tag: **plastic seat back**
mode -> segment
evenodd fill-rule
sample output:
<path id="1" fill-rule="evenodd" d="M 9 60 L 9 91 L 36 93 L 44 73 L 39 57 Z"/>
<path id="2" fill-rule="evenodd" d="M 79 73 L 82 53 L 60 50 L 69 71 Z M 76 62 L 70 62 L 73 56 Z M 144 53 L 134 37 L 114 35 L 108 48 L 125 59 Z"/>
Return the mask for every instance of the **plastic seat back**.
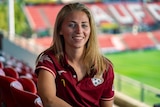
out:
<path id="1" fill-rule="evenodd" d="M 19 77 L 18 71 L 17 73 L 13 67 L 4 67 L 3 70 L 7 76 L 8 76 L 18 79 Z"/>
<path id="2" fill-rule="evenodd" d="M 35 94 L 37 94 L 37 88 L 35 84 L 32 79 L 30 79 L 24 76 L 20 76 L 20 78 L 18 78 L 18 80 L 22 85 L 24 90 L 27 91 L 31 92 Z"/>
<path id="3" fill-rule="evenodd" d="M 34 102 L 36 105 L 36 107 L 43 107 L 42 101 L 41 100 L 39 96 L 38 98 L 36 98 Z"/>
<path id="4" fill-rule="evenodd" d="M 10 86 L 11 87 L 11 91 L 13 96 L 16 103 L 16 107 L 38 107 L 35 103 L 35 99 L 40 97 L 38 95 L 31 92 L 19 89 L 19 88 L 19 84 L 22 84 L 18 81 L 13 81 Z M 15 85 L 17 84 L 18 84 L 18 85 Z M 17 87 L 15 86 L 18 86 L 18 87 Z"/>
<path id="5" fill-rule="evenodd" d="M 0 100 L 1 106 L 2 107 L 16 107 L 15 104 L 12 94 L 10 90 L 10 83 L 14 81 L 16 81 L 16 79 L 8 76 L 0 76 L 0 95 L 1 99 L 0 97 L 1 102 Z"/>
<path id="6" fill-rule="evenodd" d="M 1 76 L 5 76 L 5 71 L 4 73 L 3 69 L 0 68 L 0 74 Z"/>
<path id="7" fill-rule="evenodd" d="M 3 61 L 2 63 L 0 60 L 0 68 L 2 68 L 3 70 L 4 66 Z"/>

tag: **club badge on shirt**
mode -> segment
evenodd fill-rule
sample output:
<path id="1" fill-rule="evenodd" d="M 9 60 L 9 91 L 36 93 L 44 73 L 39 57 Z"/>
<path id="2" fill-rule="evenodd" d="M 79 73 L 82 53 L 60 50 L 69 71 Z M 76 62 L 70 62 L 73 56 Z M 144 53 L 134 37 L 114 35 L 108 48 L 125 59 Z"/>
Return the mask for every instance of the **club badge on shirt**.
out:
<path id="1" fill-rule="evenodd" d="M 102 76 L 101 76 L 98 78 L 94 76 L 95 77 L 91 78 L 91 80 L 94 86 L 97 86 L 103 83 L 104 80 Z"/>

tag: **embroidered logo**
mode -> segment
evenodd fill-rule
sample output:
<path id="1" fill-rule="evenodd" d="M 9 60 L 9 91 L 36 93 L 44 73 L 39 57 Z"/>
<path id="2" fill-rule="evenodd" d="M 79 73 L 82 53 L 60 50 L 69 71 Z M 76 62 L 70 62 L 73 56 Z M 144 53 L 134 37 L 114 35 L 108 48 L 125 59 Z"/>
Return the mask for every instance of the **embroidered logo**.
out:
<path id="1" fill-rule="evenodd" d="M 57 71 L 60 76 L 62 73 L 66 73 L 66 71 L 62 70 L 61 71 Z"/>
<path id="2" fill-rule="evenodd" d="M 64 79 L 61 79 L 61 81 L 64 87 L 66 86 L 65 81 Z"/>
<path id="3" fill-rule="evenodd" d="M 43 62 L 45 60 L 52 63 L 52 62 L 48 55 L 42 55 L 39 60 L 39 62 Z"/>
<path id="4" fill-rule="evenodd" d="M 97 86 L 103 83 L 104 79 L 103 80 L 102 76 L 99 78 L 98 78 L 94 76 L 95 77 L 91 78 L 91 80 L 94 86 Z"/>

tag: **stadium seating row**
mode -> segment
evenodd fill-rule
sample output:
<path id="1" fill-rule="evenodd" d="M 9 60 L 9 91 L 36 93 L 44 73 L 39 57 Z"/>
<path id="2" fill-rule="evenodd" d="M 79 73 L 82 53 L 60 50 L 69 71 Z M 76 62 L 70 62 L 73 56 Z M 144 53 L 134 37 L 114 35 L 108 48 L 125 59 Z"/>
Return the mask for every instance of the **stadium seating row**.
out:
<path id="1" fill-rule="evenodd" d="M 37 92 L 37 90 L 36 81 L 37 77 L 33 75 L 33 72 L 31 68 L 26 65 L 24 62 L 20 61 L 13 57 L 5 56 L 4 54 L 0 54 L 0 107 L 43 107 L 42 102 Z M 120 107 L 118 106 L 114 104 L 113 107 Z M 25 68 L 30 68 L 30 69 L 24 70 Z M 29 74 L 30 74 L 30 76 L 26 75 Z M 22 69 L 23 70 L 23 73 L 22 74 Z M 23 67 L 22 66 L 23 64 Z"/>
<path id="2" fill-rule="evenodd" d="M 23 68 L 28 68 L 27 65 L 25 65 L 22 61 L 21 63 L 23 66 L 24 67 L 20 66 L 22 67 L 19 66 L 19 69 L 17 70 L 16 71 L 17 66 L 15 66 L 15 65 L 21 65 L 19 64 L 21 62 L 19 61 L 18 61 L 19 63 L 16 63 L 14 65 L 13 67 L 12 60 L 14 59 L 13 63 L 15 60 L 17 60 L 12 57 L 10 63 L 6 63 L 9 61 L 7 60 L 5 60 L 5 64 L 4 61 L 0 60 L 0 106 L 3 107 L 42 107 L 42 103 L 40 98 L 37 92 L 36 81 L 37 78 L 36 77 L 33 73 L 31 69 L 25 69 Z M 20 71 L 24 70 L 23 73 Z M 7 58 L 5 56 L 4 59 L 6 59 Z M 27 75 L 30 74 L 30 76 Z M 18 71 L 19 70 L 19 73 Z"/>
<path id="3" fill-rule="evenodd" d="M 138 35 L 130 34 L 126 34 L 123 36 L 123 40 L 124 42 L 128 47 L 126 48 L 133 50 L 144 49 L 149 48 L 153 48 L 155 45 L 155 43 L 149 38 L 148 33 L 144 32 L 140 33 L 136 34 Z"/>
<path id="4" fill-rule="evenodd" d="M 128 50 L 138 50 L 145 49 L 156 48 L 160 43 L 160 30 L 156 31 L 150 32 L 140 32 L 136 34 L 128 33 L 121 34 L 117 35 L 109 34 L 102 34 L 98 35 L 98 39 L 100 46 L 102 50 L 102 52 L 107 53 L 123 51 Z M 35 44 L 38 44 L 44 47 L 49 47 L 49 46 L 51 43 L 52 37 L 42 37 L 44 38 L 39 38 L 35 39 Z"/>
<path id="5" fill-rule="evenodd" d="M 158 31 L 153 32 L 152 31 L 153 35 L 159 44 L 160 42 L 160 30 Z"/>
<path id="6" fill-rule="evenodd" d="M 145 4 L 137 2 L 133 4 L 128 2 L 124 4 L 119 2 L 114 4 L 115 3 L 100 3 L 102 2 L 96 3 L 94 2 L 90 4 L 86 3 L 86 4 L 90 9 L 95 17 L 95 20 L 97 24 L 98 22 L 98 26 L 105 23 L 115 22 L 121 26 L 122 25 L 135 24 L 139 23 L 140 30 L 147 29 L 145 30 L 150 30 L 151 28 L 144 25 L 150 25 L 159 21 L 159 18 L 157 18 L 159 14 L 155 7 L 159 7 L 160 3 L 160 2 L 154 2 L 151 4 L 146 2 Z M 24 8 L 26 16 L 30 24 L 32 29 L 37 30 L 45 29 L 49 28 L 53 26 L 55 22 L 55 19 L 59 11 L 62 7 L 64 5 L 60 4 L 39 4 L 35 5 L 25 5 Z M 144 14 L 143 16 L 140 14 L 137 13 L 140 12 Z M 112 29 L 111 25 L 108 29 Z"/>
<path id="7" fill-rule="evenodd" d="M 122 17 L 122 12 L 125 17 L 128 15 L 125 14 L 127 11 L 132 13 L 128 7 L 125 7 L 128 5 L 129 7 L 132 6 L 136 5 L 142 7 L 139 11 L 139 12 L 143 12 L 147 18 L 143 18 L 140 22 L 140 20 L 136 20 L 137 18 L 133 15 L 128 16 L 129 18 L 131 16 L 133 17 L 133 25 L 139 23 L 138 27 L 141 29 L 141 30 L 139 30 L 138 29 L 134 32 L 132 26 L 130 26 L 132 30 L 132 32 L 136 33 L 138 34 L 134 34 L 130 33 L 114 35 L 110 34 L 104 34 L 102 35 L 106 37 L 101 37 L 101 33 L 100 35 L 98 35 L 99 42 L 102 49 L 102 52 L 113 52 L 129 50 L 133 50 L 146 49 L 151 48 L 160 47 L 159 45 L 157 47 L 157 43 L 159 44 L 160 42 L 160 30 L 156 31 L 151 30 L 156 30 L 159 26 L 154 29 L 152 27 L 152 29 L 148 26 L 148 28 L 143 28 L 147 26 L 143 26 L 146 24 L 151 24 L 157 23 L 159 22 L 155 22 L 159 20 L 154 20 L 154 13 L 153 15 L 151 11 L 148 10 L 151 10 L 146 8 L 150 7 L 151 8 L 155 6 L 159 6 L 159 3 L 155 3 L 155 5 L 153 6 L 154 2 L 151 6 L 150 3 L 145 4 L 147 5 L 142 6 L 142 4 L 136 4 L 132 5 L 129 3 L 125 4 L 124 8 L 122 9 L 121 9 L 123 5 L 119 4 L 119 3 L 115 5 L 113 4 L 94 3 L 92 4 L 88 4 L 89 8 L 91 8 L 91 10 L 93 9 L 93 12 L 96 19 L 99 27 L 102 23 L 101 22 L 109 21 L 104 19 L 103 17 L 109 16 L 114 19 L 120 24 L 124 25 L 128 23 L 122 23 L 126 21 L 124 20 L 118 20 L 122 18 L 117 17 L 120 16 Z M 38 32 L 43 32 L 43 30 L 49 30 L 50 33 L 50 31 L 55 23 L 56 16 L 63 5 L 58 5 L 47 4 L 43 5 L 28 5 L 24 6 L 25 14 L 30 24 L 32 29 Z M 38 44 L 47 47 L 50 45 L 51 38 L 45 37 L 44 37 L 42 41 L 42 37 L 35 40 L 35 44 Z M 120 15 L 114 15 L 114 13 L 111 8 L 109 8 L 113 6 L 117 12 L 114 12 Z M 137 33 L 140 31 L 152 31 L 153 32 L 147 32 Z M 51 36 L 49 32 L 48 34 L 44 35 L 47 36 Z M 124 31 L 125 28 L 121 27 L 124 28 L 119 31 L 123 30 L 122 31 L 126 32 L 126 30 Z M 102 15 L 102 18 L 98 17 L 98 19 L 96 16 L 100 16 Z M 155 11 L 155 15 L 156 13 L 158 11 Z M 97 8 L 95 9 L 94 10 L 93 8 Z M 147 11 L 144 10 L 147 9 Z M 36 34 L 39 35 L 39 34 L 40 33 Z M 143 30 L 142 29 L 146 29 L 144 30 Z M 42 36 L 37 36 L 40 37 Z"/>

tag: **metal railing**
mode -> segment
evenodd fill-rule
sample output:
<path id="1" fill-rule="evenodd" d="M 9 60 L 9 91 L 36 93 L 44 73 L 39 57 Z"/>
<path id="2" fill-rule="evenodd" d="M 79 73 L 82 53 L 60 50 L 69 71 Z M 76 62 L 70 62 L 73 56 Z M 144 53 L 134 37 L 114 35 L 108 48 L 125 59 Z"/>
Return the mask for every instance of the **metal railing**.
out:
<path id="1" fill-rule="evenodd" d="M 115 90 L 116 90 L 125 94 L 133 98 L 149 105 L 154 106 L 152 105 L 160 103 L 160 98 L 157 97 L 158 94 L 160 94 L 160 89 L 158 89 L 154 87 L 144 84 L 143 83 L 127 77 L 116 73 L 115 75 L 115 79 L 114 84 Z"/>

